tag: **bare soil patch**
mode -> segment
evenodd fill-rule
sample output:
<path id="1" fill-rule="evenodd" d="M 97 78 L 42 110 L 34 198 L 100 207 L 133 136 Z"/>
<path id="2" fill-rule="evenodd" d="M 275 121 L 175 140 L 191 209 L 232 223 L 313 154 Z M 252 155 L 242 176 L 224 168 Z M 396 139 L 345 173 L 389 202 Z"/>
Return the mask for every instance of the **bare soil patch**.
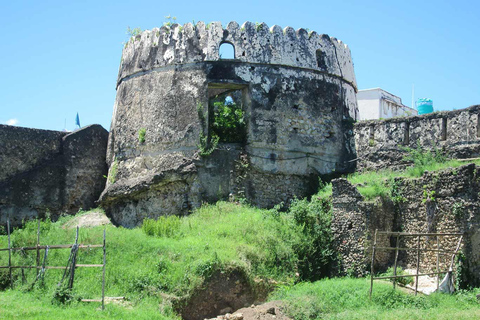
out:
<path id="1" fill-rule="evenodd" d="M 92 227 L 111 224 L 111 223 L 107 216 L 101 211 L 92 211 L 82 215 L 74 218 L 70 220 L 63 225 L 63 228 L 68 229 L 72 229 L 77 227 L 81 228 L 86 227 Z"/>

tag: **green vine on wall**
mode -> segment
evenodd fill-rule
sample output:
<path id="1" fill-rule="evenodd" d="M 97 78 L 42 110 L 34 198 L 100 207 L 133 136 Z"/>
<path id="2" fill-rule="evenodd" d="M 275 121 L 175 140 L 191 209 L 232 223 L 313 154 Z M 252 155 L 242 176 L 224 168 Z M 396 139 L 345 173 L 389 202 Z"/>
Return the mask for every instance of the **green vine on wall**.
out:
<path id="1" fill-rule="evenodd" d="M 111 166 L 108 178 L 108 180 L 110 184 L 114 184 L 115 183 L 118 170 L 118 161 L 115 159 Z"/>

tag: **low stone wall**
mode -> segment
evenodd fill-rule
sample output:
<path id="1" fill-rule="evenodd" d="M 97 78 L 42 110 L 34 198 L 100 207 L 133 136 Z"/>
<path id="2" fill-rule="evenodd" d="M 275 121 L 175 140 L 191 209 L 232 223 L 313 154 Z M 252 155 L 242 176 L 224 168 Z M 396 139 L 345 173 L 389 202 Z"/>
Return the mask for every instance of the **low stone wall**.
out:
<path id="1" fill-rule="evenodd" d="M 357 165 L 357 170 L 391 168 L 402 168 L 409 164 L 402 159 L 406 154 L 405 147 L 415 148 L 419 145 L 423 148 L 437 148 L 443 150 L 450 158 L 471 158 L 480 156 L 480 104 L 462 110 L 439 112 L 420 116 L 404 117 L 380 120 L 363 121 L 355 124 L 355 140 L 358 160 Z"/>
<path id="2" fill-rule="evenodd" d="M 365 274 L 369 269 L 371 258 L 371 247 L 374 233 L 376 229 L 383 231 L 400 231 L 410 233 L 464 233 L 462 249 L 465 258 L 465 265 L 470 283 L 476 286 L 480 285 L 480 205 L 478 201 L 480 189 L 480 167 L 470 164 L 461 167 L 438 172 L 427 172 L 423 177 L 414 179 L 404 178 L 395 179 L 396 192 L 401 197 L 395 203 L 390 199 L 377 199 L 372 202 L 366 202 L 355 187 L 344 179 L 333 180 L 333 221 L 332 226 L 335 246 L 341 256 L 340 273 L 354 272 L 358 274 Z M 421 253 L 420 270 L 423 272 L 436 271 L 436 252 Z M 393 264 L 393 252 L 379 251 L 375 261 L 375 270 L 384 270 Z M 399 265 L 405 268 L 416 268 L 416 251 L 403 251 L 399 256 Z M 439 237 L 441 249 L 454 250 L 459 237 Z M 437 237 L 421 237 L 421 247 L 435 249 Z M 395 240 L 387 236 L 377 238 L 377 246 L 395 246 Z M 400 247 L 414 248 L 417 244 L 417 238 L 401 238 Z M 447 270 L 450 263 L 451 255 L 440 256 L 440 270 Z"/>
<path id="3" fill-rule="evenodd" d="M 25 219 L 45 216 L 48 210 L 54 219 L 61 213 L 76 213 L 80 208 L 87 209 L 94 205 L 104 187 L 107 170 L 105 159 L 108 132 L 99 125 L 92 125 L 71 133 L 7 126 L 0 126 L 0 224 L 5 225 L 8 216 L 13 225 L 19 225 Z"/>

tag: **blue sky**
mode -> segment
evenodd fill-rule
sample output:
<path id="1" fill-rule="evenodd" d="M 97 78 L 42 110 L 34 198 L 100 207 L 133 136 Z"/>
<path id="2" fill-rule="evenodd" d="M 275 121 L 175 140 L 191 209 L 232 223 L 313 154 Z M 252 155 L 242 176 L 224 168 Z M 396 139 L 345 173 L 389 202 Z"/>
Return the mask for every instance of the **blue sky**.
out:
<path id="1" fill-rule="evenodd" d="M 162 25 L 167 15 L 176 16 L 179 23 L 195 21 L 221 21 L 224 25 L 233 20 L 241 24 L 246 21 L 263 22 L 270 26 L 276 24 L 282 27 L 306 28 L 335 37 L 348 44 L 351 50 L 359 89 L 380 87 L 402 98 L 404 104 L 411 105 L 413 83 L 415 87 L 415 98 L 433 98 L 435 110 L 459 109 L 480 103 L 480 1 L 274 1 L 127 1 L 48 1 L 0 1 L 0 19 L 2 27 L 0 46 L 0 124 L 9 123 L 21 126 L 55 130 L 67 129 L 74 130 L 77 111 L 82 125 L 97 123 L 109 129 L 116 92 L 115 85 L 122 49 L 122 42 L 127 41 L 126 26 L 148 29 Z"/>

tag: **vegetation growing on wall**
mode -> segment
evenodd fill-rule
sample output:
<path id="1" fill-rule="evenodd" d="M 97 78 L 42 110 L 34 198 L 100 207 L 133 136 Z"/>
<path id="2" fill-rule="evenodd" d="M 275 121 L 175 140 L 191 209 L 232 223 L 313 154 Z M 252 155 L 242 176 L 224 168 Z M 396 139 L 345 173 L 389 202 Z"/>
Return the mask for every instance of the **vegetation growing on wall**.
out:
<path id="1" fill-rule="evenodd" d="M 200 122 L 203 130 L 209 132 L 206 134 L 201 132 L 199 138 L 200 141 L 198 146 L 200 151 L 200 155 L 207 156 L 211 154 L 217 147 L 219 143 L 241 143 L 245 142 L 246 136 L 246 130 L 245 115 L 241 105 L 235 102 L 230 96 L 220 95 L 211 99 L 208 113 L 209 119 L 209 127 L 207 128 L 207 118 L 202 104 L 197 104 L 197 110 Z"/>
<path id="2" fill-rule="evenodd" d="M 138 139 L 139 143 L 143 144 L 145 141 L 146 130 L 145 128 L 141 128 L 140 130 L 139 128 L 138 135 Z"/>
<path id="3" fill-rule="evenodd" d="M 214 102 L 214 121 L 212 127 L 212 136 L 219 136 L 219 142 L 233 143 L 238 142 L 244 142 L 245 136 L 245 125 L 244 112 L 241 106 L 236 103 L 232 100 L 226 100 Z"/>
<path id="4" fill-rule="evenodd" d="M 112 164 L 109 172 L 108 179 L 109 183 L 112 184 L 116 182 L 118 167 L 118 161 L 115 159 Z"/>

